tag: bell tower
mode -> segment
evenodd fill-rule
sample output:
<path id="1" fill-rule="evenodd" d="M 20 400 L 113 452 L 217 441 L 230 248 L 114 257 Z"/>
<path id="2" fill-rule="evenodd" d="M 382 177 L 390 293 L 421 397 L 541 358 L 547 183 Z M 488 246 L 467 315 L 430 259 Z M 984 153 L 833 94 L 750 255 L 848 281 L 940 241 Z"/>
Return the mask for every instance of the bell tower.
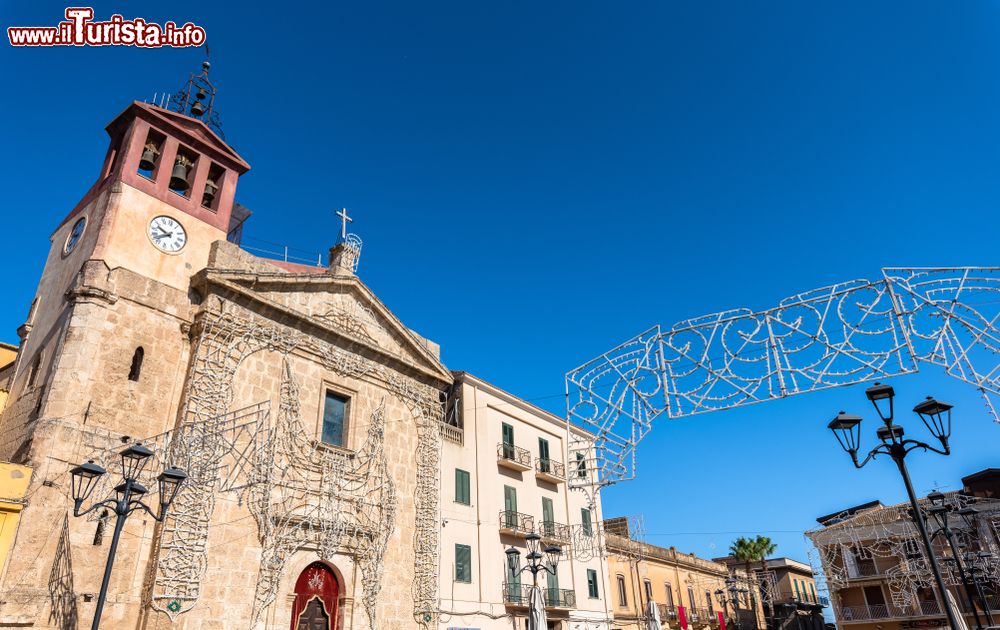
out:
<path id="1" fill-rule="evenodd" d="M 35 420 L 48 414 L 79 414 L 75 400 L 98 400 L 104 388 L 114 383 L 99 373 L 100 361 L 93 348 L 115 349 L 105 373 L 119 375 L 121 363 L 129 364 L 139 349 L 147 356 L 146 367 L 172 353 L 150 351 L 169 337 L 171 346 L 181 348 L 185 338 L 177 319 L 185 319 L 191 305 L 190 278 L 208 266 L 213 243 L 229 238 L 238 242 L 239 227 L 250 213 L 234 201 L 239 177 L 249 170 L 249 165 L 224 141 L 215 108 L 216 89 L 208 79 L 210 65 L 205 61 L 199 74 L 192 73 L 184 87 L 163 107 L 135 100 L 106 126 L 110 142 L 97 180 L 51 234 L 49 252 L 26 323 L 19 330 L 21 341 L 17 372 L 11 385 L 11 400 L 21 400 L 21 413 L 6 413 L 0 420 L 0 432 L 7 428 L 6 439 L 0 435 L 0 459 L 16 460 L 29 445 Z M 154 434 L 170 425 L 173 419 L 164 414 L 146 427 L 130 427 L 111 418 L 116 415 L 108 410 L 105 426 L 129 435 Z M 76 331 L 92 329 L 85 343 Z"/>

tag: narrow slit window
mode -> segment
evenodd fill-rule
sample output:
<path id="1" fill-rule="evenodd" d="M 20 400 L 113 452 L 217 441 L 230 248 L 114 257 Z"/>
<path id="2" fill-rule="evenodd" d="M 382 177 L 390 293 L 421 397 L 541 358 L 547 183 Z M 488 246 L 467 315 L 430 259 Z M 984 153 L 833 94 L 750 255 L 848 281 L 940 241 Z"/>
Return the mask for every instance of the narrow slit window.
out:
<path id="1" fill-rule="evenodd" d="M 142 368 L 144 357 L 144 348 L 140 346 L 135 349 L 132 359 L 130 369 L 128 376 L 128 380 L 135 382 L 139 380 Z"/>
<path id="2" fill-rule="evenodd" d="M 42 354 L 43 349 L 40 348 L 36 354 L 31 366 L 28 378 L 28 382 L 27 385 L 29 388 L 34 386 L 41 366 Z"/>

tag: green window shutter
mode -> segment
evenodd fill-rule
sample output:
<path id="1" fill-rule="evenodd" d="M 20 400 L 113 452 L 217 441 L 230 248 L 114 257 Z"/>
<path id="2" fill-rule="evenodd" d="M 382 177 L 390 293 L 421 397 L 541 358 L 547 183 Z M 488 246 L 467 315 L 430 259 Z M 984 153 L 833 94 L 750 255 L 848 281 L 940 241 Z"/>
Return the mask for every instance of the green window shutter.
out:
<path id="1" fill-rule="evenodd" d="M 543 496 L 542 501 L 543 522 L 551 528 L 551 524 L 554 523 L 554 510 L 553 501 L 549 498 Z"/>
<path id="2" fill-rule="evenodd" d="M 470 476 L 469 472 L 459 469 L 455 469 L 455 502 L 466 505 L 471 505 L 470 494 Z"/>
<path id="3" fill-rule="evenodd" d="M 581 508 L 581 514 L 582 530 L 585 535 L 589 536 L 593 535 L 593 530 L 591 518 L 591 511 L 587 508 Z"/>
<path id="4" fill-rule="evenodd" d="M 508 512 L 517 512 L 517 502 L 516 489 L 509 486 L 504 486 L 504 498 L 505 502 L 504 509 Z"/>
<path id="5" fill-rule="evenodd" d="M 514 445 L 514 436 L 513 429 L 512 425 L 503 422 L 502 427 L 502 440 L 505 445 Z"/>
<path id="6" fill-rule="evenodd" d="M 455 544 L 455 559 L 456 573 L 455 577 L 456 581 L 460 582 L 471 583 L 471 547 L 467 545 Z"/>
<path id="7" fill-rule="evenodd" d="M 801 596 L 799 586 L 799 581 L 797 580 L 793 580 L 794 585 L 797 599 L 801 599 Z"/>
<path id="8" fill-rule="evenodd" d="M 550 472 L 550 464 L 549 445 L 548 441 L 542 438 L 539 438 L 539 460 L 541 472 Z"/>
<path id="9" fill-rule="evenodd" d="M 811 599 L 813 603 L 817 603 L 817 600 L 815 592 L 814 585 L 811 581 L 809 584 L 810 595 L 811 593 Z"/>
<path id="10" fill-rule="evenodd" d="M 587 577 L 588 593 L 589 597 L 597 599 L 599 596 L 598 592 L 597 575 L 596 571 L 592 569 L 587 569 Z"/>

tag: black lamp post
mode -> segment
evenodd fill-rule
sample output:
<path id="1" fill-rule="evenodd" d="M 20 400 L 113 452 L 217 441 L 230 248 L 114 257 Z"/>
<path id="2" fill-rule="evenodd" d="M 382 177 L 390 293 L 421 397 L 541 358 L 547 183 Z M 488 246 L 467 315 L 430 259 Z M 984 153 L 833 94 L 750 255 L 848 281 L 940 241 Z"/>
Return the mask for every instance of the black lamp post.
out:
<path id="1" fill-rule="evenodd" d="M 72 491 L 74 502 L 74 516 L 80 517 L 98 508 L 111 508 L 117 516 L 115 527 L 91 629 L 98 630 L 118 544 L 127 517 L 137 509 L 142 509 L 157 521 L 162 521 L 187 475 L 179 469 L 167 468 L 158 476 L 159 510 L 155 513 L 139 499 L 149 491 L 138 482 L 138 477 L 153 451 L 137 443 L 120 452 L 123 482 L 115 487 L 115 496 L 94 504 L 86 510 L 81 511 L 84 502 L 88 499 L 107 470 L 91 461 L 71 469 Z"/>
<path id="2" fill-rule="evenodd" d="M 523 567 L 519 568 L 521 552 L 516 547 L 510 547 L 506 551 L 509 569 L 512 575 L 518 575 L 525 571 L 530 571 L 533 576 L 533 585 L 537 586 L 538 574 L 543 571 L 556 576 L 556 567 L 563 552 L 559 546 L 551 545 L 541 549 L 540 542 L 541 538 L 539 534 L 532 532 L 525 536 L 528 553 L 526 557 L 528 563 Z"/>
<path id="3" fill-rule="evenodd" d="M 864 460 L 859 462 L 860 433 L 861 417 L 840 412 L 828 425 L 842 447 L 850 456 L 856 468 L 861 468 L 878 455 L 888 455 L 895 462 L 902 477 L 912 508 L 913 518 L 923 541 L 928 562 L 940 595 L 940 600 L 952 629 L 960 628 L 953 609 L 949 604 L 946 587 L 933 552 L 933 548 L 905 463 L 905 457 L 914 450 L 932 451 L 942 455 L 950 455 L 949 440 L 951 429 L 951 405 L 928 396 L 926 400 L 916 405 L 913 410 L 941 445 L 941 450 L 924 442 L 904 438 L 903 426 L 893 424 L 894 410 L 894 391 L 891 386 L 876 383 L 865 391 L 866 396 L 871 401 L 884 425 L 876 430 L 876 434 L 881 443 L 870 451 Z"/>
<path id="4" fill-rule="evenodd" d="M 730 600 L 726 595 L 727 591 L 720 588 L 715 591 L 714 593 L 720 605 L 723 607 L 724 617 L 730 619 L 735 619 L 734 623 L 737 628 L 739 627 L 739 623 L 738 618 L 731 617 L 729 613 L 729 605 Z"/>
<path id="5" fill-rule="evenodd" d="M 952 551 L 952 560 L 956 567 L 978 630 L 983 630 L 983 626 L 977 610 L 975 601 L 967 574 L 964 567 L 954 535 L 949 522 L 949 513 L 957 510 L 953 505 L 946 503 L 944 494 L 935 490 L 926 497 L 932 506 L 926 510 L 938 525 L 937 529 L 931 534 L 932 540 L 942 534 L 947 541 Z"/>

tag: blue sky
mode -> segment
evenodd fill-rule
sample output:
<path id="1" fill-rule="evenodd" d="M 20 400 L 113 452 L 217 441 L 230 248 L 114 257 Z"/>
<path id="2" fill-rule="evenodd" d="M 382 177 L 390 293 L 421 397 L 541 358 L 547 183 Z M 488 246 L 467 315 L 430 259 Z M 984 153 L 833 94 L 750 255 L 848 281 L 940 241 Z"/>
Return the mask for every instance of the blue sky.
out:
<path id="1" fill-rule="evenodd" d="M 1000 135 L 1000 6 L 993 2 L 506 2 L 386 2 L 224 6 L 177 1 L 96 4 L 96 15 L 196 23 L 206 27 L 226 138 L 254 167 L 239 183 L 238 199 L 254 211 L 247 236 L 320 253 L 332 244 L 339 228 L 332 211 L 347 205 L 366 244 L 359 274 L 410 327 L 441 343 L 444 360 L 562 415 L 563 373 L 656 323 L 664 324 L 733 307 L 765 308 L 789 295 L 851 278 L 876 278 L 882 266 L 996 265 L 1000 189 L 996 160 Z M 816 516 L 871 499 L 898 501 L 904 495 L 890 461 L 855 472 L 824 426 L 840 408 L 867 412 L 861 388 L 844 388 L 733 411 L 659 423 L 640 449 L 640 477 L 605 493 L 605 515 L 643 512 L 648 541 L 710 556 L 721 554 L 738 533 L 772 535 L 782 554 L 807 559 L 801 532 Z M 0 312 L 0 340 L 14 341 L 36 285 L 51 231 L 97 176 L 108 140 L 102 127 L 130 102 L 177 89 L 202 60 L 201 50 L 15 49 L 0 45 L 4 139 L 0 160 L 5 185 L 3 263 L 7 298 Z M 999 432 L 972 389 L 931 371 L 893 382 L 905 407 L 930 392 L 957 404 L 953 457 L 916 455 L 911 466 L 918 491 L 958 487 L 960 477 L 997 462 Z M 55 25 L 65 4 L 0 2 L 3 25 Z"/>

